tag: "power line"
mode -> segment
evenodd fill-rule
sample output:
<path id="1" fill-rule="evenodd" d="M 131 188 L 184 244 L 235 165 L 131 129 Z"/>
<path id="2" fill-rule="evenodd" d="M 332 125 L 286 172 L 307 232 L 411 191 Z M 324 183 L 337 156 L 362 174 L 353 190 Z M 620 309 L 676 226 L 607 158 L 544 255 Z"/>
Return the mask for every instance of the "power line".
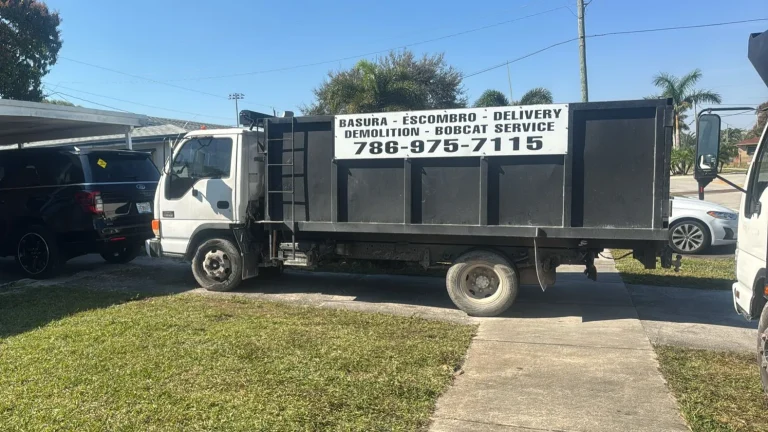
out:
<path id="1" fill-rule="evenodd" d="M 78 100 L 96 105 L 114 110 L 128 113 L 132 113 L 133 112 L 114 107 L 96 102 L 75 96 L 60 92 L 56 92 L 57 94 L 73 98 Z"/>
<path id="2" fill-rule="evenodd" d="M 747 110 L 749 111 L 738 112 L 740 113 L 726 114 L 721 114 L 720 117 L 726 117 L 742 115 L 747 114 L 754 114 L 755 112 L 755 110 Z"/>
<path id="3" fill-rule="evenodd" d="M 578 40 L 578 37 L 566 40 L 553 44 L 541 49 L 509 61 L 492 66 L 471 74 L 465 75 L 464 74 L 464 78 L 468 78 L 477 75 L 493 70 L 524 59 L 548 50 L 555 47 L 571 42 Z"/>
<path id="4" fill-rule="evenodd" d="M 584 38 L 592 38 L 619 35 L 656 32 L 689 29 L 711 27 L 746 23 L 764 21 L 768 21 L 768 18 L 758 18 L 754 19 L 726 22 L 712 23 L 696 25 L 658 28 L 622 31 L 588 35 Z M 541 49 L 509 61 L 504 62 L 481 70 L 464 76 L 464 78 L 468 78 L 474 76 L 493 70 L 524 59 L 556 47 L 565 44 L 578 40 L 580 38 L 576 37 L 553 44 Z"/>
<path id="5" fill-rule="evenodd" d="M 62 88 L 68 90 L 86 94 L 103 98 L 117 101 L 136 105 L 145 107 L 179 113 L 196 116 L 209 118 L 213 118 L 228 119 L 227 117 L 211 115 L 207 115 L 191 112 L 156 106 L 128 100 L 113 97 L 95 93 L 77 89 L 72 88 L 60 85 L 57 85 L 57 88 Z"/>
<path id="6" fill-rule="evenodd" d="M 335 63 L 343 61 L 365 57 L 378 54 L 387 53 L 399 49 L 406 48 L 442 40 L 480 31 L 507 24 L 542 15 L 566 8 L 565 6 L 558 7 L 516 18 L 458 32 L 438 37 L 402 45 L 386 49 L 329 60 L 264 70 L 202 77 L 186 78 L 175 79 L 166 81 L 160 81 L 135 75 L 64 57 L 59 57 L 67 60 L 95 67 L 141 79 L 145 79 L 160 84 L 166 84 L 183 89 L 191 91 L 195 90 L 170 84 L 170 82 L 197 81 L 246 76 L 276 72 L 280 72 L 302 68 Z M 213 96 L 225 98 L 227 97 L 214 95 Z"/>
<path id="7" fill-rule="evenodd" d="M 172 87 L 183 90 L 223 99 L 228 99 L 224 96 L 180 86 L 166 82 L 160 81 L 150 78 L 132 74 L 125 72 L 77 60 L 61 56 L 59 58 L 76 63 L 104 70 L 111 72 L 128 76 L 135 78 L 144 80 L 155 83 Z"/>

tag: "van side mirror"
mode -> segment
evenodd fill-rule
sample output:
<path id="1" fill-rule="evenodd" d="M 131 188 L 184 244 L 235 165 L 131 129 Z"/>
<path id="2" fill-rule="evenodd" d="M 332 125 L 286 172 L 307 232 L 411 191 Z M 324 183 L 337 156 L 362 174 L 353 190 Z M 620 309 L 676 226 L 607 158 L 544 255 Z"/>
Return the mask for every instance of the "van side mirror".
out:
<path id="1" fill-rule="evenodd" d="M 720 115 L 708 113 L 699 115 L 697 122 L 697 132 L 696 153 L 694 177 L 698 180 L 712 180 L 717 176 L 717 172 L 719 156 L 721 122 Z"/>

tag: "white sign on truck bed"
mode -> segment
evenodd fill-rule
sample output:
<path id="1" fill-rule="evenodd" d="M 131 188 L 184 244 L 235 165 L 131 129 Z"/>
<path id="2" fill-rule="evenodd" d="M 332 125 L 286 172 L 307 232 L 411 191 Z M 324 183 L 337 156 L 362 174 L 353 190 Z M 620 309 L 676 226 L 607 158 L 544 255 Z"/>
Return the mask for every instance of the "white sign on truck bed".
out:
<path id="1" fill-rule="evenodd" d="M 566 154 L 568 143 L 568 104 L 563 104 L 536 105 L 404 112 L 338 115 L 335 120 L 335 158 L 340 159 L 353 159 L 412 158 L 489 156 L 544 155 Z"/>

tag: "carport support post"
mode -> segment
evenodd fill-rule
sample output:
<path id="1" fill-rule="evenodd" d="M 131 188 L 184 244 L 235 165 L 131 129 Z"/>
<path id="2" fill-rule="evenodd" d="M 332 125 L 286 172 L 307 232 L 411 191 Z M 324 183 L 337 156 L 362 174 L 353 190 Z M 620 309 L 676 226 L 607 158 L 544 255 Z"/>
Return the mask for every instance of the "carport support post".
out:
<path id="1" fill-rule="evenodd" d="M 133 149 L 132 144 L 132 135 L 133 127 L 131 126 L 129 127 L 128 127 L 125 135 L 126 139 L 127 149 L 132 150 Z"/>

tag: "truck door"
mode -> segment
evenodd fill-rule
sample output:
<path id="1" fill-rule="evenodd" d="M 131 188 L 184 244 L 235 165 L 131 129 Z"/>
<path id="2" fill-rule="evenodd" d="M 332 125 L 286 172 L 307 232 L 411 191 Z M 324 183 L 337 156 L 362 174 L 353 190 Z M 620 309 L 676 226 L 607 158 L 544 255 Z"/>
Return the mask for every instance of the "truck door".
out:
<path id="1" fill-rule="evenodd" d="M 738 251 L 737 279 L 742 288 L 751 290 L 758 272 L 765 267 L 765 259 L 768 242 L 768 183 L 768 149 L 766 149 L 764 133 L 762 141 L 759 145 L 755 154 L 754 159 L 747 176 L 747 191 L 742 200 L 740 209 Z M 749 311 L 751 296 L 741 296 L 737 299 L 744 310 Z"/>
<path id="2" fill-rule="evenodd" d="M 192 136 L 181 142 L 164 174 L 162 192 L 159 192 L 158 201 L 161 236 L 161 244 L 164 253 L 184 254 L 194 233 L 200 230 L 210 228 L 228 228 L 230 224 L 237 222 L 234 199 L 238 175 L 237 170 L 237 160 L 239 141 L 239 135 L 225 136 Z"/>

